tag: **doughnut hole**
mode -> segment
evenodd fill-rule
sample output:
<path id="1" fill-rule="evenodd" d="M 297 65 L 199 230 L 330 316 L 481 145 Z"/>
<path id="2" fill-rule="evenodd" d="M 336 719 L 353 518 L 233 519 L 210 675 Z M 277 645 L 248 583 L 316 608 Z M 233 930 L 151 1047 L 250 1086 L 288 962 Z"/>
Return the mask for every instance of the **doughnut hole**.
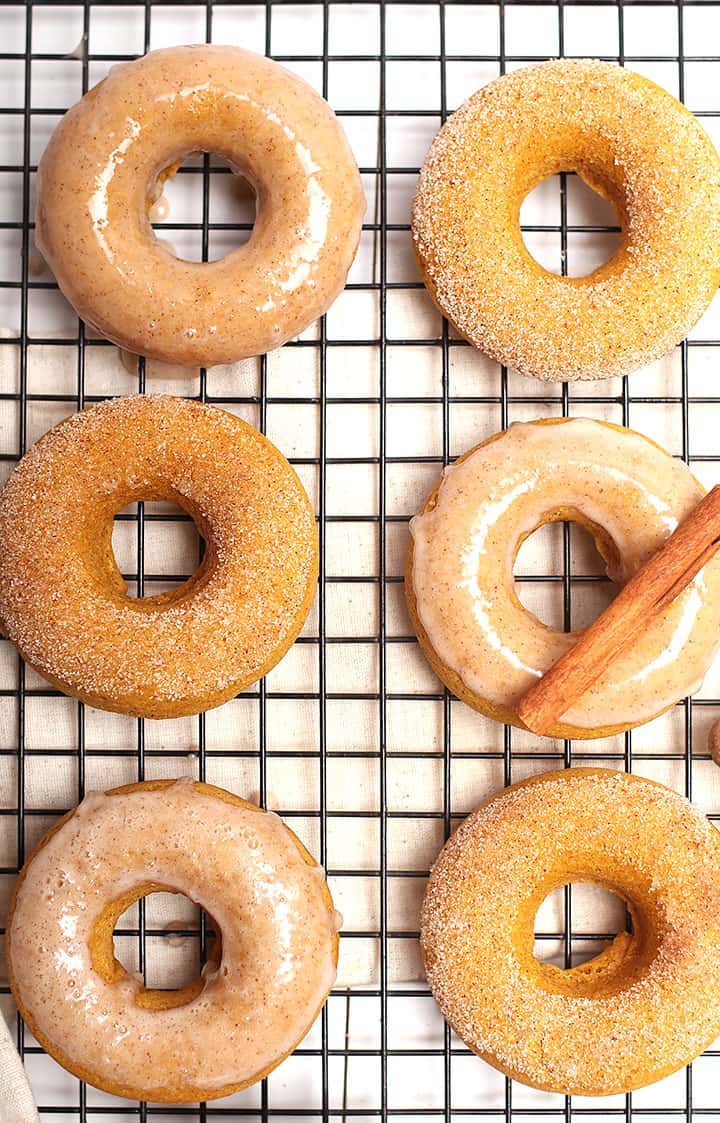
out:
<path id="1" fill-rule="evenodd" d="M 116 514 L 112 528 L 112 561 L 125 587 L 125 596 L 147 606 L 175 603 L 202 579 L 206 554 L 204 537 L 190 511 L 170 500 L 143 502 L 141 518 L 138 504 L 129 505 Z M 141 573 L 137 564 L 142 556 Z M 119 580 L 115 574 L 114 585 Z"/>
<path id="2" fill-rule="evenodd" d="M 534 922 L 535 941 L 534 954 L 538 962 L 566 969 L 566 947 L 570 955 L 570 966 L 575 967 L 592 960 L 622 931 L 631 931 L 632 921 L 624 900 L 615 893 L 602 885 L 589 882 L 576 882 L 553 889 L 539 905 Z"/>
<path id="3" fill-rule="evenodd" d="M 143 981 L 142 989 L 135 995 L 135 1005 L 154 1010 L 175 1008 L 187 1004 L 199 994 L 204 985 L 204 973 L 220 968 L 223 940 L 213 919 L 188 898 L 170 886 L 148 883 L 129 891 L 105 907 L 95 926 L 90 942 L 93 966 L 107 983 L 118 983 L 130 976 Z M 141 976 L 138 971 L 139 939 L 144 928 L 145 969 Z M 138 904 L 142 900 L 143 923 Z"/>
<path id="4" fill-rule="evenodd" d="M 617 991 L 643 975 L 656 954 L 660 941 L 660 918 L 645 911 L 624 895 L 621 888 L 580 876 L 559 886 L 543 886 L 523 911 L 519 925 L 524 929 L 518 936 L 523 944 L 532 940 L 534 955 L 532 963 L 538 982 L 553 993 L 571 993 L 597 997 Z M 524 928 L 532 918 L 532 930 Z M 565 955 L 569 948 L 569 966 Z"/>
<path id="5" fill-rule="evenodd" d="M 183 260 L 197 262 L 217 260 L 250 241 L 256 218 L 257 195 L 254 187 L 241 173 L 234 173 L 228 161 L 213 154 L 206 159 L 204 153 L 194 153 L 165 169 L 148 193 L 148 214 L 156 237 L 168 252 Z M 203 233 L 204 195 L 207 183 L 208 197 L 207 217 L 210 226 L 205 247 Z"/>
<path id="6" fill-rule="evenodd" d="M 576 278 L 590 276 L 616 254 L 622 244 L 621 219 L 613 204 L 599 194 L 577 174 L 555 174 L 544 179 L 527 194 L 520 207 L 520 230 L 525 247 L 535 261 L 549 273 Z M 565 247 L 562 237 L 564 213 Z"/>
<path id="7" fill-rule="evenodd" d="M 557 630 L 578 632 L 584 629 L 606 609 L 620 588 L 613 580 L 607 580 L 608 572 L 616 576 L 620 567 L 617 551 L 607 534 L 600 527 L 591 527 L 584 522 L 572 521 L 551 515 L 548 520 L 520 541 L 513 566 L 515 595 L 522 607 L 542 623 Z M 565 562 L 566 534 L 570 561 L 569 569 L 571 580 L 569 603 L 569 618 L 566 613 L 564 572 Z"/>

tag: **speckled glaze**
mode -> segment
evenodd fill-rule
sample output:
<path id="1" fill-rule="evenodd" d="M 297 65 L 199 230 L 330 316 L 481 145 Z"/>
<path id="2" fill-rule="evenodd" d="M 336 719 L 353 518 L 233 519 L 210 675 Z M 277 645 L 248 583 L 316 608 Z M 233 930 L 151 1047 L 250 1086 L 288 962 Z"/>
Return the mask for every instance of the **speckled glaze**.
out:
<path id="1" fill-rule="evenodd" d="M 170 363 L 205 365 L 229 362 L 279 347 L 322 314 L 340 292 L 357 247 L 365 205 L 359 173 L 344 133 L 328 104 L 309 85 L 271 60 L 232 46 L 204 45 L 163 49 L 117 67 L 65 115 L 39 163 L 36 240 L 63 292 L 82 318 L 102 334 L 129 351 Z M 224 156 L 257 190 L 257 215 L 251 241 L 216 262 L 199 264 L 174 258 L 153 234 L 147 214 L 158 193 L 158 181 L 196 150 Z"/>
<path id="2" fill-rule="evenodd" d="M 212 786 L 182 780 L 151 782 L 88 797 L 43 840 L 20 875 L 9 918 L 7 955 L 13 991 L 23 1016 L 45 1048 L 70 1071 L 111 1093 L 141 1100 L 192 1102 L 226 1095 L 260 1078 L 284 1058 L 310 1027 L 335 978 L 338 942 L 335 915 L 322 870 L 278 817 Z M 112 934 L 119 907 L 159 890 L 181 892 L 210 913 L 221 933 L 222 948 L 187 994 L 146 990 L 138 977 L 129 975 L 113 957 Z"/>
<path id="3" fill-rule="evenodd" d="M 623 584 L 636 573 L 701 499 L 703 491 L 686 466 L 640 434 L 602 422 L 574 419 L 517 424 L 476 448 L 451 467 L 411 525 L 411 545 L 407 573 L 408 602 L 420 641 L 437 674 L 470 705 L 498 719 L 522 726 L 515 709 L 524 692 L 574 643 L 574 636 L 546 626 L 521 605 L 514 591 L 514 558 L 523 539 L 546 521 L 568 518 L 585 524 L 594 535 L 612 578 Z M 714 559 L 575 704 L 550 735 L 594 738 L 650 720 L 681 698 L 698 689 L 720 643 L 720 561 Z"/>
<path id="4" fill-rule="evenodd" d="M 720 836 L 703 814 L 675 792 L 640 777 L 598 769 L 571 769 L 537 776 L 500 792 L 469 816 L 447 843 L 431 871 L 421 915 L 421 945 L 429 984 L 447 1020 L 469 1048 L 510 1077 L 544 1090 L 570 1095 L 609 1095 L 631 1091 L 664 1077 L 693 1060 L 720 1033 Z M 592 882 L 626 900 L 633 919 L 632 933 L 623 932 L 589 961 L 567 971 L 534 957 L 534 920 L 540 904 L 551 891 L 571 882 Z"/>
<path id="5" fill-rule="evenodd" d="M 601 379 L 628 373 L 666 353 L 686 335 L 712 299 L 720 282 L 720 157 L 696 118 L 671 95 L 641 75 L 599 60 L 553 60 L 507 73 L 472 95 L 449 119 L 432 144 L 420 176 L 411 222 L 419 267 L 433 300 L 466 339 L 496 360 L 524 374 L 548 380 Z M 523 241 L 519 220 L 521 202 L 538 183 L 559 171 L 573 171 L 615 207 L 622 230 L 620 246 L 610 259 L 586 277 L 570 278 L 552 275 L 532 258 Z"/>
<path id="6" fill-rule="evenodd" d="M 313 509 L 298 477 L 280 452 L 258 431 L 228 412 L 193 400 L 160 395 L 136 396 L 107 401 L 71 416 L 44 435 L 19 462 L 0 496 L 0 624 L 25 659 L 54 685 L 96 707 L 147 717 L 164 718 L 200 712 L 221 704 L 268 672 L 288 650 L 306 619 L 317 583 L 318 541 Z M 192 516 L 207 546 L 201 564 L 190 578 L 167 593 L 130 598 L 112 550 L 113 515 L 139 499 L 174 501 Z"/>

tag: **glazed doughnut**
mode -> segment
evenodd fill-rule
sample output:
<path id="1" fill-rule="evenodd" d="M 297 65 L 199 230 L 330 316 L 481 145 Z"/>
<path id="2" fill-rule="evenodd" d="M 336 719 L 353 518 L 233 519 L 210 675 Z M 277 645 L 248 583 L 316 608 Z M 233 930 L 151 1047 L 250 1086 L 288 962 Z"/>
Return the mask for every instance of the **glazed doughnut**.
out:
<path id="1" fill-rule="evenodd" d="M 365 205 L 358 169 L 343 131 L 328 104 L 304 81 L 270 60 L 233 46 L 208 45 L 166 48 L 116 67 L 63 117 L 39 163 L 36 242 L 68 300 L 87 323 L 126 350 L 169 363 L 204 366 L 230 362 L 276 348 L 305 329 L 327 309 L 343 287 L 358 244 Z M 154 236 L 147 213 L 165 178 L 196 150 L 220 154 L 253 185 L 257 194 L 257 215 L 251 240 L 218 261 L 202 263 L 176 259 Z"/>
<path id="2" fill-rule="evenodd" d="M 290 465 L 264 436 L 235 416 L 214 407 L 176 397 L 136 396 L 103 402 L 64 420 L 38 441 L 16 467 L 0 497 L 0 625 L 30 665 L 61 690 L 99 708 L 148 717 L 168 717 L 196 713 L 221 704 L 267 673 L 284 655 L 303 625 L 314 595 L 318 569 L 318 543 L 314 515 L 304 489 Z M 173 501 L 192 516 L 207 548 L 196 573 L 169 593 L 130 599 L 112 551 L 113 515 L 140 499 Z"/>
<path id="3" fill-rule="evenodd" d="M 589 60 L 554 60 L 506 74 L 473 94 L 447 122 L 434 141 L 421 173 L 411 219 L 418 266 L 433 300 L 462 336 L 489 356 L 523 374 L 549 380 L 606 378 L 626 374 L 671 350 L 699 319 L 720 284 L 720 157 L 698 122 L 676 99 L 644 77 L 608 63 Z M 521 201 L 539 182 L 561 171 L 573 171 L 615 207 L 622 230 L 620 246 L 611 258 L 588 276 L 567 279 L 548 272 L 531 257 L 522 239 L 519 217 Z"/>
<path id="4" fill-rule="evenodd" d="M 701 499 L 703 490 L 684 464 L 638 433 L 608 423 L 586 419 L 558 419 L 516 424 L 473 449 L 448 469 L 410 526 L 411 538 L 406 571 L 406 592 L 411 619 L 421 646 L 438 677 L 463 701 L 496 720 L 523 727 L 515 709 L 523 695 L 573 643 L 576 635 L 547 627 L 521 605 L 515 593 L 513 566 L 520 544 L 542 524 L 563 519 L 578 522 L 589 530 L 613 580 L 623 584 L 636 573 Z M 699 687 L 720 643 L 720 561 L 714 559 L 614 662 L 549 732 L 549 736 L 581 738 L 608 736 L 652 719 Z"/>
<path id="5" fill-rule="evenodd" d="M 475 811 L 449 840 L 432 869 L 422 909 L 421 944 L 428 981 L 446 1019 L 470 1049 L 508 1076 L 538 1088 L 567 1095 L 608 1095 L 627 1092 L 662 1078 L 699 1056 L 720 1031 L 720 842 L 713 826 L 685 799 L 661 785 L 624 773 L 582 768 L 536 776 L 499 793 Z M 632 933 L 620 933 L 597 957 L 567 971 L 534 958 L 534 921 L 539 905 L 552 890 L 571 882 L 596 882 L 626 900 L 632 919 Z"/>
<path id="6" fill-rule="evenodd" d="M 337 919 L 322 870 L 281 819 L 217 787 L 188 780 L 144 782 L 89 796 L 45 835 L 18 878 L 8 917 L 7 959 L 12 990 L 24 1020 L 45 1050 L 74 1075 L 110 1093 L 134 1099 L 174 1103 L 201 1101 L 231 1094 L 262 1078 L 292 1051 L 314 1021 L 334 981 L 338 950 Z M 132 903 L 153 892 L 180 892 L 208 911 L 221 935 L 201 976 L 179 991 L 145 989 L 141 977 L 129 975 L 114 956 L 113 931 L 120 916 Z"/>

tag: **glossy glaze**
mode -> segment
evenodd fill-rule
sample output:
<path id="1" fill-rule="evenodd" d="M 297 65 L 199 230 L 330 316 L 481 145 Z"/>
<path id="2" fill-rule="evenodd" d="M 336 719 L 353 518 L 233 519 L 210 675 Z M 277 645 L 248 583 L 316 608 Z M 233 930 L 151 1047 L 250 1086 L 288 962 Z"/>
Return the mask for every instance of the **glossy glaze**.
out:
<path id="1" fill-rule="evenodd" d="M 419 619 L 433 651 L 480 700 L 509 711 L 509 721 L 522 694 L 573 644 L 573 636 L 546 626 L 521 606 L 514 592 L 514 557 L 522 539 L 559 510 L 604 529 L 616 547 L 620 569 L 610 575 L 622 583 L 635 573 L 698 502 L 703 492 L 685 465 L 637 433 L 585 419 L 546 424 L 517 424 L 447 469 L 434 504 L 411 521 L 413 548 L 411 579 Z M 712 562 L 670 607 L 563 717 L 563 721 L 582 730 L 602 729 L 645 721 L 698 688 L 720 642 L 720 561 Z"/>
<path id="2" fill-rule="evenodd" d="M 334 980 L 336 959 L 336 920 L 319 865 L 308 863 L 277 816 L 221 799 L 183 779 L 163 789 L 91 795 L 31 859 L 19 888 L 11 919 L 9 961 L 15 994 L 47 1046 L 75 1071 L 90 1072 L 94 1083 L 137 1099 L 203 1099 L 247 1081 L 276 1063 L 308 1029 Z M 149 883 L 166 886 L 186 895 L 209 912 L 222 932 L 222 962 L 205 966 L 201 991 L 187 1004 L 171 1009 L 147 1009 L 136 1004 L 144 990 L 138 978 L 122 972 L 118 982 L 109 982 L 95 967 L 95 930 L 108 904 Z"/>
<path id="3" fill-rule="evenodd" d="M 38 173 L 37 242 L 64 293 L 84 320 L 125 349 L 167 362 L 204 365 L 232 361 L 280 346 L 323 313 L 342 288 L 357 246 L 365 204 L 358 171 L 344 133 L 328 104 L 299 78 L 272 61 L 238 48 L 215 46 L 171 47 L 118 66 L 63 117 L 42 158 Z M 216 262 L 202 263 L 174 259 L 153 236 L 147 212 L 159 193 L 158 181 L 196 150 L 224 156 L 257 190 L 257 216 L 251 241 Z"/>

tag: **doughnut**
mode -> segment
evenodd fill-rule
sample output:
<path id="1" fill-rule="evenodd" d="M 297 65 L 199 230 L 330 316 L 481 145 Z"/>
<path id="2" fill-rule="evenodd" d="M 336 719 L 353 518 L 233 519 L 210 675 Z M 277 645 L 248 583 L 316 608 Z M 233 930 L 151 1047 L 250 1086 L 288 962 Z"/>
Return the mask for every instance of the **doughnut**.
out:
<path id="1" fill-rule="evenodd" d="M 144 717 L 163 718 L 192 714 L 220 705 L 267 673 L 284 656 L 305 621 L 315 591 L 318 569 L 318 540 L 313 512 L 303 487 L 287 461 L 265 437 L 231 413 L 198 402 L 174 397 L 140 395 L 106 401 L 67 418 L 40 439 L 17 465 L 0 496 L 0 625 L 26 661 L 57 688 L 98 708 Z M 195 573 L 171 592 L 131 599 L 112 552 L 113 515 L 138 500 L 172 500 L 192 516 L 207 548 Z"/>
<path id="2" fill-rule="evenodd" d="M 625 375 L 670 351 L 691 329 L 711 301 L 720 281 L 720 157 L 696 119 L 671 95 L 647 79 L 612 64 L 591 60 L 552 60 L 504 75 L 472 95 L 451 117 L 434 140 L 421 173 L 412 212 L 413 239 L 419 268 L 432 299 L 462 337 L 496 361 L 524 374 L 547 380 L 580 380 Z M 519 214 L 522 200 L 541 181 L 561 171 L 574 172 L 615 208 L 622 233 L 619 247 L 609 260 L 585 277 L 567 278 L 548 272 L 531 257 L 522 239 Z"/>
<path id="3" fill-rule="evenodd" d="M 37 178 L 36 242 L 65 295 L 82 319 L 123 349 L 161 361 L 189 366 L 227 363 L 275 349 L 324 314 L 343 287 L 359 241 L 365 202 L 358 169 L 342 128 L 328 105 L 308 84 L 273 61 L 234 46 L 200 45 L 157 50 L 137 60 L 118 65 L 62 118 L 40 161 Z M 177 259 L 155 237 L 147 214 L 163 185 L 190 153 L 200 151 L 219 154 L 256 189 L 258 211 L 251 240 L 219 260 L 203 263 Z"/>
<path id="4" fill-rule="evenodd" d="M 447 843 L 433 867 L 422 906 L 421 947 L 430 988 L 445 1017 L 468 1047 L 506 1075 L 543 1090 L 570 1095 L 609 1095 L 628 1092 L 669 1075 L 699 1055 L 720 1032 L 720 841 L 714 827 L 687 800 L 661 785 L 633 775 L 592 768 L 576 768 L 532 777 L 495 795 L 467 818 Z M 571 882 L 597 883 L 625 900 L 632 920 L 632 931 L 619 934 L 599 955 L 567 971 L 534 958 L 534 921 L 539 905 L 552 890 Z"/>
<path id="5" fill-rule="evenodd" d="M 147 781 L 88 796 L 46 834 L 19 875 L 11 902 L 7 931 L 7 961 L 12 991 L 23 1018 L 44 1049 L 75 1076 L 115 1096 L 169 1103 L 196 1102 L 229 1095 L 263 1078 L 293 1050 L 315 1020 L 335 979 L 338 949 L 337 918 L 321 867 L 277 816 L 212 785 L 184 779 Z M 114 956 L 113 931 L 122 913 L 142 897 L 155 892 L 182 893 L 207 911 L 220 935 L 200 976 L 178 991 L 146 989 L 141 976 L 131 976 Z"/>
<path id="6" fill-rule="evenodd" d="M 606 422 L 580 418 L 543 420 L 514 425 L 472 449 L 447 469 L 416 517 L 411 520 L 406 576 L 406 593 L 410 616 L 421 646 L 435 673 L 455 695 L 490 718 L 524 728 L 516 707 L 524 694 L 573 644 L 578 633 L 564 633 L 542 623 L 518 602 L 512 570 L 520 544 L 542 524 L 562 520 L 576 521 L 590 532 L 613 580 L 622 585 L 639 570 L 701 499 L 704 491 L 685 465 L 643 435 Z M 614 662 L 547 735 L 556 737 L 589 738 L 609 736 L 650 720 L 699 687 L 720 643 L 720 560 L 713 560 Z"/>

